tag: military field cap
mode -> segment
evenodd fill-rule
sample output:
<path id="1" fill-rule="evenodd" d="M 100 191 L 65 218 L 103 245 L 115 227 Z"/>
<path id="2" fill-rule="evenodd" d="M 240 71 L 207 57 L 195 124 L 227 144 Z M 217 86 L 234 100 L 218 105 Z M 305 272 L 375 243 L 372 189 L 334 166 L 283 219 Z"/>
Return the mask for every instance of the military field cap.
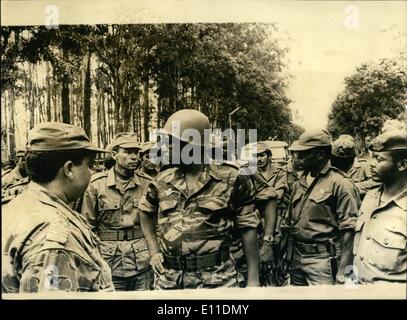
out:
<path id="1" fill-rule="evenodd" d="M 46 151 L 69 150 L 84 149 L 99 152 L 106 152 L 105 150 L 95 147 L 90 141 L 84 130 L 80 127 L 69 124 L 57 122 L 45 122 L 37 125 L 29 132 L 27 147 L 27 150 L 32 151 Z"/>
<path id="2" fill-rule="evenodd" d="M 400 130 L 389 130 L 373 139 L 369 146 L 369 150 L 377 152 L 387 151 L 400 150 L 407 150 L 407 132 Z"/>
<path id="3" fill-rule="evenodd" d="M 310 130 L 305 132 L 300 136 L 298 140 L 294 141 L 289 149 L 291 151 L 303 151 L 319 147 L 330 146 L 331 144 L 331 139 L 329 133 L 325 130 Z"/>
<path id="4" fill-rule="evenodd" d="M 144 154 L 150 151 L 156 144 L 155 142 L 147 142 L 143 144 L 141 150 L 139 151 L 143 154 Z"/>
<path id="5" fill-rule="evenodd" d="M 355 144 L 353 138 L 349 139 L 350 136 L 346 135 L 341 135 L 339 138 L 332 143 L 332 154 L 337 157 L 342 158 L 354 158 L 356 155 Z"/>
<path id="6" fill-rule="evenodd" d="M 254 153 L 259 154 L 267 151 L 271 151 L 268 145 L 266 144 L 268 143 L 262 142 L 257 142 L 255 146 Z"/>
<path id="7" fill-rule="evenodd" d="M 138 142 L 136 134 L 131 132 L 124 132 L 116 135 L 110 145 L 111 149 L 115 148 L 115 147 L 119 146 L 123 148 L 136 148 L 141 149 L 140 143 Z"/>

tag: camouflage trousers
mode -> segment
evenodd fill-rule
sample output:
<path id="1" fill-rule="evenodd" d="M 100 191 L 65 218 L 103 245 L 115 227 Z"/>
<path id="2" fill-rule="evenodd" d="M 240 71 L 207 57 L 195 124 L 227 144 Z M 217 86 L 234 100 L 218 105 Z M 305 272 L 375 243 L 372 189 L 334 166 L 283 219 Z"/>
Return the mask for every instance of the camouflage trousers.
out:
<path id="1" fill-rule="evenodd" d="M 209 288 L 232 287 L 237 287 L 237 275 L 234 262 L 231 258 L 221 265 L 211 268 L 195 271 L 188 271 L 169 269 L 165 268 L 164 274 L 155 274 L 154 289 L 158 290 L 181 289 L 194 289 Z"/>
<path id="2" fill-rule="evenodd" d="M 152 289 L 153 279 L 154 274 L 150 268 L 143 273 L 128 277 L 120 277 L 112 276 L 112 280 L 116 291 L 144 291 Z"/>

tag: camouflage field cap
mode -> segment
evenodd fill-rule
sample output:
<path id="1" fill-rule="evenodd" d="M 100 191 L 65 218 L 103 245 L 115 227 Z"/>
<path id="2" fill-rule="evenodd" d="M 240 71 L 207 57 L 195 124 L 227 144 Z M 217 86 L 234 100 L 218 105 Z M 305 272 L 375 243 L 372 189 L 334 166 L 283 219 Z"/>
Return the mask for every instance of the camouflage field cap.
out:
<path id="1" fill-rule="evenodd" d="M 387 131 L 373 139 L 369 146 L 369 150 L 377 152 L 389 151 L 398 150 L 407 150 L 407 132 L 400 130 L 390 130 L 392 131 Z"/>
<path id="2" fill-rule="evenodd" d="M 45 151 L 68 150 L 84 149 L 99 152 L 107 152 L 93 145 L 83 129 L 80 127 L 69 124 L 57 122 L 45 122 L 37 125 L 29 132 L 27 147 L 27 150 L 32 151 Z"/>
<path id="3" fill-rule="evenodd" d="M 331 144 L 331 139 L 329 133 L 325 130 L 310 130 L 305 132 L 300 136 L 298 140 L 294 141 L 289 149 L 291 151 L 303 151 L 319 147 L 330 146 Z"/>
<path id="4" fill-rule="evenodd" d="M 137 135 L 135 133 L 129 132 L 124 132 L 116 135 L 110 145 L 111 150 L 112 149 L 118 146 L 124 148 L 134 148 L 141 149 L 141 146 L 137 139 Z"/>
<path id="5" fill-rule="evenodd" d="M 344 136 L 341 136 L 336 140 L 332 143 L 332 154 L 337 157 L 342 158 L 354 158 L 356 155 L 356 151 L 355 144 L 353 139 L 349 139 L 347 135 L 342 135 Z"/>

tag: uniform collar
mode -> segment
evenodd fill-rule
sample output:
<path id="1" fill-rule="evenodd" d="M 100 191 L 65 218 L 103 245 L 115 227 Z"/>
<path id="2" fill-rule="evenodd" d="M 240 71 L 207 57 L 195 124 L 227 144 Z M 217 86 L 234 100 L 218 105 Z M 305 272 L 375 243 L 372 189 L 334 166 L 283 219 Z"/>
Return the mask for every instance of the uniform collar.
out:
<path id="1" fill-rule="evenodd" d="M 324 167 L 322 169 L 319 174 L 320 175 L 324 175 L 330 170 L 331 166 L 330 161 L 328 161 Z"/>
<path id="2" fill-rule="evenodd" d="M 115 168 L 114 166 L 108 171 L 107 176 L 106 185 L 109 187 L 115 187 L 117 186 L 116 179 Z M 131 179 L 135 186 L 136 185 L 141 185 L 141 180 L 139 176 L 138 176 L 135 171 L 134 174 L 132 178 Z M 130 186 L 130 185 L 131 184 L 127 185 Z"/>
<path id="3" fill-rule="evenodd" d="M 392 202 L 403 210 L 407 212 L 407 189 L 402 190 L 399 194 L 393 197 L 384 203 L 380 205 L 380 197 L 383 191 L 383 183 L 381 186 L 377 188 L 372 190 L 372 192 L 367 194 L 371 199 L 373 202 L 374 200 L 377 205 L 377 209 L 383 208 L 387 206 Z"/>
<path id="4" fill-rule="evenodd" d="M 172 179 L 168 182 L 185 195 L 185 196 L 189 197 L 198 192 L 212 179 L 216 180 L 221 181 L 221 179 L 218 174 L 217 166 L 212 164 L 212 165 L 207 164 L 204 167 L 197 181 L 198 188 L 196 188 L 192 194 L 188 194 L 186 181 L 184 172 L 178 167 L 176 168 Z"/>

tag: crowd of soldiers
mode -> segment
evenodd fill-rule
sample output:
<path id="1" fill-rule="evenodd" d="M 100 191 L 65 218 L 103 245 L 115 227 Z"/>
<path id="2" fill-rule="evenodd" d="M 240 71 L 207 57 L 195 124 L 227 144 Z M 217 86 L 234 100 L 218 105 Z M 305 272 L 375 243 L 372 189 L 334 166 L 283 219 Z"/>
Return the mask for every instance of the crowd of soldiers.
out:
<path id="1" fill-rule="evenodd" d="M 17 151 L 17 167 L 2 172 L 2 293 L 37 292 L 57 290 L 70 291 L 127 291 L 259 286 L 307 285 L 357 283 L 407 283 L 407 132 L 396 130 L 386 131 L 371 141 L 367 154 L 356 150 L 354 137 L 343 135 L 333 142 L 325 130 L 310 130 L 305 132 L 289 147 L 290 157 L 286 165 L 278 166 L 272 159 L 272 150 L 264 142 L 257 143 L 255 153 L 257 169 L 247 176 L 234 161 L 205 161 L 212 153 L 204 152 L 191 163 L 181 160 L 180 164 L 159 165 L 149 158 L 154 143 L 139 144 L 136 134 L 122 133 L 117 135 L 105 150 L 93 146 L 82 128 L 63 123 L 48 122 L 37 125 L 30 131 L 26 150 Z M 199 111 L 183 109 L 170 116 L 163 129 L 169 136 L 169 149 L 178 142 L 182 150 L 192 144 L 181 133 L 193 128 L 201 133 L 201 142 L 192 142 L 203 150 L 212 149 L 204 140 L 204 131 L 211 128 L 208 118 Z M 94 165 L 97 154 L 107 153 L 103 165 Z M 178 122 L 180 131 L 174 131 L 174 122 Z"/>

